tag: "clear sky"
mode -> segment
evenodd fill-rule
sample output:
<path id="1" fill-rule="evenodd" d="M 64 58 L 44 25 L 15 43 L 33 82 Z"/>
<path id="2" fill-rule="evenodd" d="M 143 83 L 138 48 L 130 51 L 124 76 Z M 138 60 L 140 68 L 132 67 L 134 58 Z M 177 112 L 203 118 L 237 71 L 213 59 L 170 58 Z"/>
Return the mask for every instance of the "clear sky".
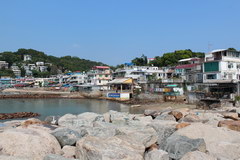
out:
<path id="1" fill-rule="evenodd" d="M 129 61 L 135 57 L 144 54 L 149 57 L 159 56 L 166 52 L 182 49 L 191 49 L 194 51 L 208 52 L 208 48 L 213 49 L 226 48 L 233 47 L 240 50 L 240 0 L 37 0 L 0 0 L 0 52 L 5 51 L 15 51 L 19 48 L 30 48 L 42 51 L 49 55 L 59 56 L 70 55 L 92 60 L 103 62 L 110 65 L 114 65 L 124 63 Z"/>

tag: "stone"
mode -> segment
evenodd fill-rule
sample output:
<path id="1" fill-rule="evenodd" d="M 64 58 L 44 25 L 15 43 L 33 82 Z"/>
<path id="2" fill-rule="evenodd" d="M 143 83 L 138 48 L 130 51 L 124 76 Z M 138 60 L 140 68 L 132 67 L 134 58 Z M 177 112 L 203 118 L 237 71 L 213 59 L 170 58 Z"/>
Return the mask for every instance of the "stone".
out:
<path id="1" fill-rule="evenodd" d="M 59 128 L 55 130 L 52 133 L 53 136 L 56 137 L 56 138 L 62 147 L 66 145 L 75 145 L 77 140 L 78 140 L 83 136 L 80 133 L 74 130 L 67 128 Z"/>
<path id="2" fill-rule="evenodd" d="M 153 128 L 157 133 L 157 143 L 160 147 L 162 150 L 166 144 L 166 139 L 173 134 L 176 130 L 176 126 L 178 123 L 174 121 L 169 121 L 157 120 L 153 120 L 155 121 L 147 126 L 149 126 Z"/>
<path id="3" fill-rule="evenodd" d="M 55 137 L 48 133 L 42 130 L 32 129 L 21 129 L 17 128 L 19 129 L 13 129 L 5 130 L 4 132 L 0 133 L 0 145 L 2 149 L 2 151 L 1 149 L 2 154 L 7 154 L 11 156 L 22 157 L 36 160 L 41 159 L 46 155 L 51 153 L 55 154 L 59 154 L 61 153 L 61 149 L 60 145 Z"/>
<path id="4" fill-rule="evenodd" d="M 224 120 L 225 120 L 222 115 L 223 114 L 218 113 L 204 112 L 198 112 L 198 117 L 200 118 L 201 122 L 205 122 L 203 123 L 208 124 L 216 127 L 217 126 L 219 121 Z"/>
<path id="5" fill-rule="evenodd" d="M 215 158 L 205 153 L 198 151 L 192 151 L 194 152 L 189 152 L 184 155 L 181 159 L 182 160 L 217 160 L 217 158 Z"/>
<path id="6" fill-rule="evenodd" d="M 76 147 L 75 146 L 71 146 L 65 145 L 62 149 L 63 154 L 62 155 L 63 157 L 68 158 L 75 158 Z"/>
<path id="7" fill-rule="evenodd" d="M 13 156 L 5 155 L 0 155 L 0 160 L 31 160 L 31 159 L 20 157 Z"/>
<path id="8" fill-rule="evenodd" d="M 97 137 L 106 138 L 112 137 L 116 135 L 116 128 L 114 127 L 83 127 L 80 129 L 77 130 L 81 133 L 81 135 L 87 136 L 88 135 Z"/>
<path id="9" fill-rule="evenodd" d="M 187 137 L 183 136 L 181 136 L 173 134 L 169 137 L 168 137 L 166 141 L 166 145 L 164 150 L 168 152 L 170 158 L 175 159 L 179 159 L 183 157 L 184 155 L 185 154 L 192 151 L 196 151 L 197 150 L 202 152 L 206 152 L 206 145 L 204 139 L 200 138 L 196 139 L 191 139 Z"/>
<path id="10" fill-rule="evenodd" d="M 108 112 L 106 113 L 103 114 L 104 121 L 110 123 L 110 115 Z"/>
<path id="11" fill-rule="evenodd" d="M 70 158 L 66 158 L 60 155 L 52 154 L 48 154 L 50 155 L 46 155 L 43 160 L 75 160 L 77 159 Z"/>
<path id="12" fill-rule="evenodd" d="M 111 137 L 107 139 L 103 139 L 96 137 L 88 136 L 79 140 L 76 145 L 76 157 L 80 160 L 108 160 L 112 159 L 117 160 L 121 160 L 125 159 L 130 160 L 143 160 L 143 155 L 145 150 L 144 146 L 138 143 L 134 144 L 123 140 L 117 137 Z"/>
<path id="13" fill-rule="evenodd" d="M 144 111 L 144 115 L 147 116 L 152 116 L 150 117 L 154 118 L 161 114 L 161 111 L 157 110 L 152 110 L 148 109 Z"/>
<path id="14" fill-rule="evenodd" d="M 121 135 L 122 137 L 126 137 L 130 138 L 133 141 L 138 142 L 144 145 L 146 149 L 147 148 L 151 146 L 151 145 L 156 143 L 157 141 L 157 134 L 155 130 L 151 127 L 141 127 L 137 128 L 129 127 L 120 127 L 116 129 L 116 135 Z"/>
<path id="15" fill-rule="evenodd" d="M 169 114 L 174 116 L 177 121 L 181 119 L 183 116 L 183 114 L 179 111 L 171 111 Z"/>
<path id="16" fill-rule="evenodd" d="M 169 160 L 169 156 L 168 153 L 162 150 L 153 150 L 145 154 L 145 160 Z"/>
<path id="17" fill-rule="evenodd" d="M 125 125 L 134 118 L 134 115 L 128 114 L 130 113 L 123 112 L 119 112 L 110 110 L 109 112 L 110 116 L 110 122 L 117 125 Z"/>
<path id="18" fill-rule="evenodd" d="M 44 121 L 50 124 L 57 125 L 58 125 L 58 121 L 60 117 L 61 116 L 47 116 Z"/>
<path id="19" fill-rule="evenodd" d="M 21 125 L 21 126 L 26 128 L 27 127 L 31 125 L 33 125 L 37 124 L 41 125 L 44 123 L 40 120 L 35 118 L 29 118 L 31 119 L 27 119 L 27 120 L 22 122 Z"/>
<path id="20" fill-rule="evenodd" d="M 177 108 L 179 109 L 175 109 L 174 111 L 181 112 L 183 116 L 183 117 L 187 115 L 188 113 L 189 115 L 190 109 L 188 108 Z"/>
<path id="21" fill-rule="evenodd" d="M 190 123 L 189 123 L 184 122 L 180 123 L 176 125 L 176 129 L 180 129 L 186 127 L 190 125 Z"/>
<path id="22" fill-rule="evenodd" d="M 223 127 L 216 127 L 209 125 L 200 123 L 196 123 L 194 124 L 176 131 L 174 134 L 178 135 L 185 136 L 192 139 L 203 138 L 206 144 L 207 149 L 210 155 L 217 158 L 222 159 L 236 159 L 240 158 L 240 132 L 233 131 Z"/>
<path id="23" fill-rule="evenodd" d="M 238 117 L 238 113 L 226 112 L 228 113 L 224 113 L 222 114 L 224 118 L 229 119 L 236 120 L 240 119 Z"/>
<path id="24" fill-rule="evenodd" d="M 158 116 L 154 119 L 159 120 L 173 121 L 176 121 L 175 117 L 172 115 L 166 114 L 162 114 Z"/>
<path id="25" fill-rule="evenodd" d="M 179 122 L 189 122 L 190 123 L 195 122 L 199 122 L 202 120 L 195 114 L 189 114 L 187 115 L 181 119 L 180 120 Z"/>
<path id="26" fill-rule="evenodd" d="M 152 122 L 153 118 L 150 116 L 137 116 L 132 119 L 135 121 L 140 121 L 144 122 L 149 121 L 147 122 Z"/>
<path id="27" fill-rule="evenodd" d="M 224 127 L 232 130 L 239 131 L 240 131 L 240 120 L 236 121 L 230 120 L 222 120 L 224 121 L 219 121 L 218 126 L 219 127 Z"/>
<path id="28" fill-rule="evenodd" d="M 65 127 L 72 128 L 76 128 L 84 126 L 88 126 L 91 127 L 93 126 L 93 122 L 96 121 L 104 121 L 104 120 L 103 116 L 95 113 L 90 112 L 86 112 L 78 115 L 67 114 L 59 118 L 58 123 L 60 126 Z"/>
<path id="29" fill-rule="evenodd" d="M 151 146 L 147 148 L 148 153 L 149 152 L 153 150 L 159 149 L 158 145 L 156 144 L 152 144 Z"/>

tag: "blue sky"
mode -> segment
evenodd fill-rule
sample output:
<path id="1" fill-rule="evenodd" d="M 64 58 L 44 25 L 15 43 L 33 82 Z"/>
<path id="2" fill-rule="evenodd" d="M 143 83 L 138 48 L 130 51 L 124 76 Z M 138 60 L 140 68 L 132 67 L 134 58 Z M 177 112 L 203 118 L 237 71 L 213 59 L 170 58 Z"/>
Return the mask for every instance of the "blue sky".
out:
<path id="1" fill-rule="evenodd" d="M 15 51 L 19 48 L 32 48 L 56 56 L 70 55 L 92 60 L 103 62 L 110 65 L 115 65 L 127 62 L 136 57 L 144 54 L 150 57 L 159 56 L 166 52 L 183 49 L 191 49 L 194 51 L 208 52 L 208 48 L 213 49 L 233 47 L 240 50 L 240 13 L 239 8 L 240 4 L 240 0 L 136 0 L 43 0 L 39 1 L 33 0 L 0 0 L 0 52 L 5 51 Z"/>

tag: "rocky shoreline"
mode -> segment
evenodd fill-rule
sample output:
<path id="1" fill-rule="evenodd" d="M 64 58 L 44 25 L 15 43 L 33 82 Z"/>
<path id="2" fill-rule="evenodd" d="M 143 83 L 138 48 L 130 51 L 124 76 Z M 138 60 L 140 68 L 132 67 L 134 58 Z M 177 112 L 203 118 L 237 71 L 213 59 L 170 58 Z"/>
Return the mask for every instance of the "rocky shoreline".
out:
<path id="1" fill-rule="evenodd" d="M 204 110 L 183 108 L 179 109 L 174 109 L 170 107 L 162 110 L 145 110 L 145 114 L 132 114 L 114 111 L 110 111 L 102 115 L 90 112 L 86 112 L 78 115 L 68 114 L 61 117 L 57 116 L 49 116 L 43 121 L 33 118 L 27 120 L 17 121 L 11 121 L 0 123 L 0 160 L 16 159 L 17 160 L 71 160 L 77 159 L 82 160 L 108 160 L 112 159 L 117 160 L 180 160 L 231 160 L 240 158 L 240 121 L 239 117 L 240 109 L 235 107 L 227 108 L 219 108 L 216 110 Z"/>
<path id="2" fill-rule="evenodd" d="M 40 114 L 31 112 L 17 112 L 15 113 L 0 113 L 0 120 L 12 119 L 25 118 L 36 117 L 40 116 Z"/>

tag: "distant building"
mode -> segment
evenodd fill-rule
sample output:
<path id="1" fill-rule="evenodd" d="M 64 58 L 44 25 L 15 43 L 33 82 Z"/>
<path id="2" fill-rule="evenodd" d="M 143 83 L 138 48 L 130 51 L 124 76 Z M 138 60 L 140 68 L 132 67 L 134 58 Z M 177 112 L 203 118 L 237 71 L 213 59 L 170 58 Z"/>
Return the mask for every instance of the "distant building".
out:
<path id="1" fill-rule="evenodd" d="M 179 60 L 179 66 L 178 64 L 175 68 L 175 74 L 177 77 L 182 79 L 189 83 L 202 83 L 203 81 L 202 67 L 203 61 L 205 59 L 199 58 L 186 58 L 188 59 L 183 59 Z"/>
<path id="2" fill-rule="evenodd" d="M 30 55 L 24 55 L 24 61 L 31 61 L 32 60 L 32 56 Z"/>
<path id="3" fill-rule="evenodd" d="M 16 77 L 21 77 L 21 71 L 18 66 L 13 66 L 15 65 L 11 66 L 11 69 Z"/>
<path id="4" fill-rule="evenodd" d="M 203 67 L 203 82 L 206 83 L 223 83 L 236 82 L 240 81 L 240 52 L 236 51 L 233 51 L 225 49 L 221 49 L 219 50 L 215 50 L 213 51 L 205 57 L 205 61 Z"/>
<path id="5" fill-rule="evenodd" d="M 98 86 L 98 88 L 102 90 L 106 90 L 107 88 L 107 86 L 108 82 L 112 80 L 111 70 L 110 67 L 106 66 L 96 66 L 94 67 L 93 67 L 91 71 L 87 72 L 88 80 L 88 84 L 95 85 L 93 86 Z"/>
<path id="6" fill-rule="evenodd" d="M 155 60 L 155 58 L 148 58 L 147 61 L 148 65 L 151 61 Z"/>
<path id="7" fill-rule="evenodd" d="M 10 65 L 5 61 L 0 61 L 0 69 L 5 69 L 3 68 L 8 69 L 8 65 Z"/>
<path id="8" fill-rule="evenodd" d="M 48 71 L 47 68 L 49 67 L 45 66 L 37 66 L 38 70 L 41 72 L 47 72 Z"/>
<path id="9" fill-rule="evenodd" d="M 36 65 L 39 66 L 43 66 L 44 64 L 44 62 L 36 62 Z"/>
<path id="10" fill-rule="evenodd" d="M 76 72 L 72 74 L 69 79 L 69 82 L 73 84 L 80 84 L 81 85 L 87 83 L 87 75 L 84 73 L 80 72 Z"/>

